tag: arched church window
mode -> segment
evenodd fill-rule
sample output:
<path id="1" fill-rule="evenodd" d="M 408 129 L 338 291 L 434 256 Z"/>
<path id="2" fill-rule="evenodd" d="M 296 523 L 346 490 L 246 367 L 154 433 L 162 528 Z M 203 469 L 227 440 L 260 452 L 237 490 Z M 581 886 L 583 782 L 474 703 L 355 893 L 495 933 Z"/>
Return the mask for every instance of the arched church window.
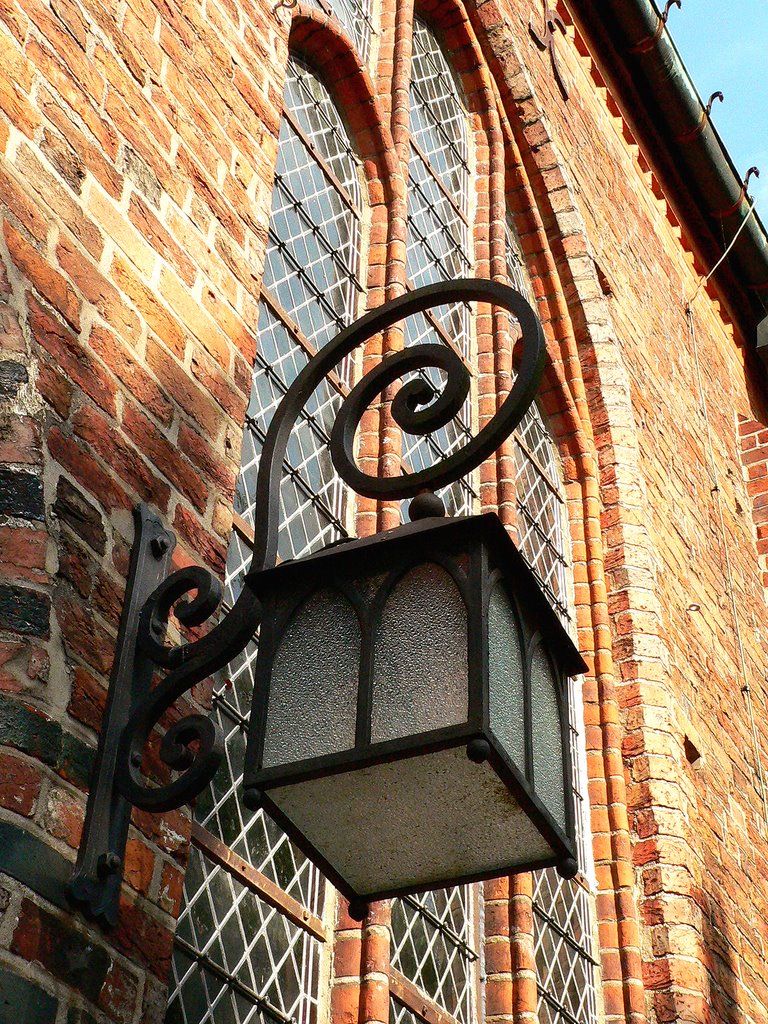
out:
<path id="1" fill-rule="evenodd" d="M 263 813 L 246 811 L 239 794 L 255 654 L 253 647 L 229 667 L 229 677 L 216 688 L 213 712 L 226 738 L 226 759 L 209 790 L 198 799 L 183 911 L 179 917 L 167 1021 L 188 1024 L 225 1021 L 240 1024 L 258 1019 L 309 1024 L 317 1020 L 326 885 L 319 872 Z M 259 319 L 258 344 L 235 505 L 235 525 L 227 565 L 227 601 L 233 602 L 250 559 L 258 462 L 266 430 L 276 406 L 308 358 L 357 315 L 361 291 L 359 267 L 362 198 L 356 157 L 341 118 L 323 82 L 309 66 L 294 56 L 288 66 Z M 337 377 L 318 387 L 290 440 L 281 493 L 280 557 L 297 557 L 344 535 L 343 489 L 328 455 L 328 432 L 345 383 Z M 283 910 L 260 898 L 252 868 L 283 890 Z"/>
<path id="2" fill-rule="evenodd" d="M 410 97 L 411 140 L 408 171 L 407 268 L 409 284 L 414 287 L 473 274 L 469 235 L 470 153 L 468 108 L 436 33 L 419 18 L 414 23 Z M 479 910 L 481 894 L 477 885 L 465 885 L 420 894 L 392 902 L 392 965 L 460 1023 L 468 1024 L 477 1019 L 480 958 Z M 434 315 L 413 316 L 406 324 L 406 344 L 449 341 L 469 363 L 472 358 L 470 310 L 466 304 L 455 304 L 434 310 Z M 419 439 L 405 445 L 404 459 L 412 468 L 429 465 L 467 443 L 471 421 L 471 404 L 469 400 L 459 417 L 445 429 L 428 439 Z M 473 513 L 476 495 L 469 479 L 453 485 L 442 496 L 450 515 Z M 417 1024 L 414 1014 L 393 997 L 390 1014 L 392 1024 Z"/>
<path id="3" fill-rule="evenodd" d="M 569 712 L 572 752 L 572 774 L 581 878 L 570 881 L 562 880 L 554 868 L 533 873 L 534 942 L 538 990 L 538 1011 L 540 1024 L 589 1024 L 596 1019 L 595 968 L 593 953 L 593 899 L 587 887 L 592 871 L 585 746 L 581 683 L 569 679 Z M 533 403 L 514 434 L 518 547 L 536 574 L 551 603 L 567 628 L 571 628 L 570 565 L 564 490 L 554 442 L 538 407 Z M 532 291 L 521 256 L 512 218 L 507 214 L 507 266 L 510 282 L 533 302 Z"/>

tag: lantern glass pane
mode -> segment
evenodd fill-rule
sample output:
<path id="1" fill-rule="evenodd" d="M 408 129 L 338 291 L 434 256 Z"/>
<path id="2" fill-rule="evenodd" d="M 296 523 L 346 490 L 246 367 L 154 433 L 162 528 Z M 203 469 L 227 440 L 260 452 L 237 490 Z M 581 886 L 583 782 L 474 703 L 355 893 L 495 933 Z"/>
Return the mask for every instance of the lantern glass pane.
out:
<path id="1" fill-rule="evenodd" d="M 558 695 L 559 684 L 550 660 L 541 643 L 535 643 L 531 663 L 531 721 L 533 748 L 534 787 L 537 794 L 559 825 L 566 830 L 563 752 L 563 740 Z"/>
<path id="2" fill-rule="evenodd" d="M 269 796 L 358 893 L 365 895 L 406 888 L 435 887 L 462 876 L 505 872 L 519 864 L 534 862 L 552 855 L 552 850 L 535 825 L 488 763 L 478 765 L 469 760 L 462 746 L 269 789 Z M 363 858 L 354 837 L 375 836 Z"/>
<path id="3" fill-rule="evenodd" d="M 457 586 L 446 570 L 434 564 L 424 564 L 411 569 L 395 586 L 387 599 L 376 637 L 371 732 L 373 743 L 466 722 L 468 711 L 467 619 L 466 607 Z"/>
<path id="4" fill-rule="evenodd" d="M 490 725 L 498 740 L 517 767 L 525 774 L 525 768 L 524 659 L 519 628 L 515 611 L 503 585 L 499 583 L 493 589 L 489 603 L 488 628 L 489 678 L 489 717 Z"/>
<path id="5" fill-rule="evenodd" d="M 360 630 L 357 615 L 347 599 L 334 590 L 323 590 L 311 596 L 293 617 L 280 643 L 273 662 L 268 709 L 263 765 L 269 767 L 349 749 L 354 746 L 360 652 Z"/>

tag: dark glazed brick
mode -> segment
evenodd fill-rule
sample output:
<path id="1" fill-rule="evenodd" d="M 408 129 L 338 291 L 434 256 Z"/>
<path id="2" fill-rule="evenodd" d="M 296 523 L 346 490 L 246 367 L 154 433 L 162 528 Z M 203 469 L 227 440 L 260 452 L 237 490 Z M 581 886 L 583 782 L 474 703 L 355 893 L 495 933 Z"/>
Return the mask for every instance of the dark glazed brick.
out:
<path id="1" fill-rule="evenodd" d="M 39 592 L 9 585 L 0 585 L 0 630 L 5 630 L 19 634 L 42 637 L 49 637 L 50 596 Z"/>
<path id="2" fill-rule="evenodd" d="M 0 361 L 0 400 L 11 400 L 15 398 L 21 385 L 27 383 L 28 379 L 28 373 L 27 369 L 23 364 L 10 360 Z"/>
<path id="3" fill-rule="evenodd" d="M 65 909 L 69 909 L 68 888 L 74 865 L 56 851 L 21 827 L 0 821 L 0 872 L 7 875 L 31 889 L 55 905 Z"/>
<path id="4" fill-rule="evenodd" d="M 57 1011 L 57 1000 L 33 983 L 0 966 L 0 1024 L 53 1024 Z"/>
<path id="5" fill-rule="evenodd" d="M 0 473 L 0 515 L 6 515 L 29 520 L 44 521 L 44 503 L 42 479 L 27 472 L 2 469 Z"/>
<path id="6" fill-rule="evenodd" d="M 97 553 L 103 555 L 106 548 L 106 536 L 100 512 L 65 478 L 60 477 L 57 487 L 57 497 L 52 511 Z"/>
<path id="7" fill-rule="evenodd" d="M 61 751 L 57 766 L 59 774 L 75 785 L 82 789 L 86 787 L 90 779 L 95 759 L 95 749 L 84 743 L 69 733 L 63 733 L 62 738 Z"/>
<path id="8" fill-rule="evenodd" d="M 35 709 L 8 697 L 1 697 L 0 702 L 0 743 L 11 746 L 28 754 L 53 767 L 58 767 L 62 749 L 62 726 Z"/>
<path id="9" fill-rule="evenodd" d="M 56 769 L 61 776 L 82 789 L 86 787 L 90 778 L 95 758 L 95 750 L 74 736 L 63 731 L 61 725 L 34 708 L 0 694 L 0 743 L 20 750 Z"/>
<path id="10" fill-rule="evenodd" d="M 66 922 L 61 920 L 28 899 L 24 898 L 11 945 L 11 952 L 28 961 L 37 961 L 55 977 L 73 987 L 93 1003 L 97 1000 L 112 962 L 105 948 L 94 943 Z"/>

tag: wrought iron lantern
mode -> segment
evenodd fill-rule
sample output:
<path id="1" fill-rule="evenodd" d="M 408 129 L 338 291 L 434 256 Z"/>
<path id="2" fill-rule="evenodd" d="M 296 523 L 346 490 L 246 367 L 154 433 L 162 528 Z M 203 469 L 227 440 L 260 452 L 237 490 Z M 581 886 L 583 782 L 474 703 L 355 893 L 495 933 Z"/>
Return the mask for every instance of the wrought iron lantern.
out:
<path id="1" fill-rule="evenodd" d="M 566 678 L 584 669 L 581 658 L 495 514 L 458 519 L 424 518 L 383 535 L 346 543 L 253 576 L 247 581 L 264 605 L 244 781 L 244 802 L 265 808 L 357 907 L 372 899 L 555 864 L 567 873 L 574 871 Z M 416 498 L 412 505 L 417 516 L 433 503 Z"/>
<path id="2" fill-rule="evenodd" d="M 529 304 L 514 289 L 487 281 L 467 279 L 418 289 L 364 316 L 313 357 L 291 386 L 270 424 L 259 467 L 254 559 L 233 609 L 203 638 L 178 647 L 166 647 L 163 634 L 171 611 L 188 626 L 203 623 L 219 605 L 220 586 L 206 570 L 192 567 L 163 578 L 175 539 L 144 506 L 136 512 L 137 531 L 108 702 L 72 893 L 88 912 L 114 924 L 131 805 L 158 811 L 187 803 L 210 782 L 222 756 L 222 741 L 212 720 L 199 714 L 181 718 L 165 732 L 159 754 L 177 777 L 154 787 L 142 775 L 143 751 L 164 713 L 190 688 L 226 665 L 259 633 L 259 649 L 244 776 L 244 801 L 271 814 L 348 898 L 358 918 L 371 899 L 550 865 L 571 877 L 576 871 L 566 687 L 568 676 L 584 670 L 578 652 L 495 514 L 450 519 L 434 493 L 478 466 L 514 429 L 533 399 L 544 365 L 542 330 Z M 411 499 L 411 522 L 387 533 L 334 545 L 312 555 L 277 565 L 278 487 L 288 438 L 301 409 L 326 374 L 361 343 L 415 312 L 458 301 L 488 301 L 512 312 L 522 328 L 522 358 L 513 388 L 493 419 L 458 453 L 420 472 L 390 478 L 368 477 L 354 462 L 355 431 L 365 410 L 390 384 L 411 373 L 392 401 L 392 417 L 409 434 L 427 434 L 443 426 L 463 407 L 470 379 L 462 360 L 447 345 L 416 345 L 387 358 L 352 390 L 336 417 L 330 451 L 339 475 L 359 494 L 381 499 Z M 415 371 L 441 370 L 445 381 L 439 394 Z M 153 690 L 149 685 L 158 666 L 168 673 Z"/>

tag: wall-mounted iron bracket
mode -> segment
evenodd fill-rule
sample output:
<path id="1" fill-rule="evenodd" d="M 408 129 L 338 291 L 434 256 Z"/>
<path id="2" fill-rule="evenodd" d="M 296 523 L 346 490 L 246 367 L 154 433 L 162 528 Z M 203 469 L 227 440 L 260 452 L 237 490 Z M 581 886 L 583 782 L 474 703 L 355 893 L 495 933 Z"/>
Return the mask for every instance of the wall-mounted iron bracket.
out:
<path id="1" fill-rule="evenodd" d="M 158 516 L 142 502 L 134 510 L 135 534 L 106 707 L 102 725 L 81 844 L 71 885 L 71 895 L 89 914 L 109 926 L 117 922 L 119 896 L 131 808 L 130 804 L 113 785 L 119 742 L 123 731 L 132 713 L 149 692 L 154 666 L 136 643 L 141 612 L 147 600 L 167 574 L 176 539 L 174 534 L 166 530 Z"/>

